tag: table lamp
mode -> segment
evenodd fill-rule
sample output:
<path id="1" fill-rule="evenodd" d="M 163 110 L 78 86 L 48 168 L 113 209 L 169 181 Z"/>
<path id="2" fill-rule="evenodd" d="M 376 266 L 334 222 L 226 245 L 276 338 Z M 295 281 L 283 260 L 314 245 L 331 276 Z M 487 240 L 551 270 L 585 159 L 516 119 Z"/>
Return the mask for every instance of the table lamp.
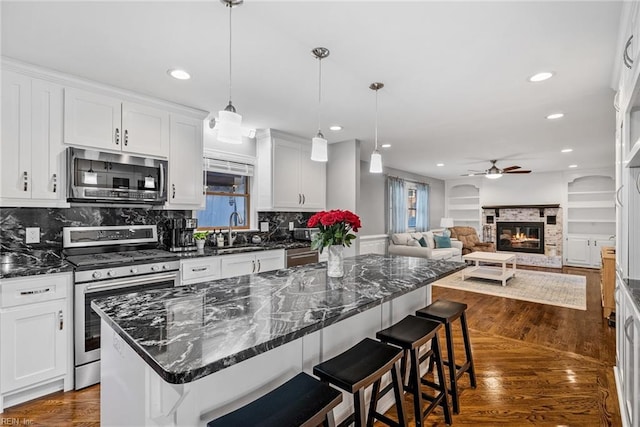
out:
<path id="1" fill-rule="evenodd" d="M 441 218 L 440 225 L 440 226 L 444 228 L 443 232 L 443 236 L 450 237 L 451 233 L 449 229 L 448 228 L 454 226 L 454 222 L 453 218 L 448 218 L 444 217 L 446 218 Z"/>

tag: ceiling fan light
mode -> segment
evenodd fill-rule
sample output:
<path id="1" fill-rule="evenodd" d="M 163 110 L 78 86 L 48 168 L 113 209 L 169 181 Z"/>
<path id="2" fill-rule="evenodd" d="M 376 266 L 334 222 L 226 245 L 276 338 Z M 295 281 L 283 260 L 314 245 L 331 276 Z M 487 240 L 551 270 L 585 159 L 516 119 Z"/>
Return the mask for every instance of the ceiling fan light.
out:
<path id="1" fill-rule="evenodd" d="M 226 109 L 218 112 L 218 120 L 217 124 L 218 134 L 217 139 L 222 142 L 232 144 L 242 144 L 242 130 L 241 126 L 242 116 L 234 111 L 230 111 Z"/>
<path id="2" fill-rule="evenodd" d="M 323 137 L 322 133 L 318 132 L 317 136 L 312 139 L 311 161 L 326 162 L 328 161 L 328 144 L 327 140 Z"/>
<path id="3" fill-rule="evenodd" d="M 381 155 L 378 150 L 374 150 L 371 155 L 369 172 L 372 173 L 382 173 L 383 171 L 382 163 L 382 159 Z"/>
<path id="4" fill-rule="evenodd" d="M 484 176 L 489 179 L 497 179 L 501 177 L 502 177 L 502 173 L 488 173 Z"/>

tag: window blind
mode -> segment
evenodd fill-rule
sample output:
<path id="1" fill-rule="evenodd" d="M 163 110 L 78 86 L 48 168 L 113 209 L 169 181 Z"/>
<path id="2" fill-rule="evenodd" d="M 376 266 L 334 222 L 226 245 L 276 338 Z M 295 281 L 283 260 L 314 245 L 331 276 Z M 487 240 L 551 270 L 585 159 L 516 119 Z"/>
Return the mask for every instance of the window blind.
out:
<path id="1" fill-rule="evenodd" d="M 245 176 L 254 176 L 254 165 L 224 160 L 208 158 L 204 157 L 204 167 L 205 171 L 212 172 L 222 173 Z"/>

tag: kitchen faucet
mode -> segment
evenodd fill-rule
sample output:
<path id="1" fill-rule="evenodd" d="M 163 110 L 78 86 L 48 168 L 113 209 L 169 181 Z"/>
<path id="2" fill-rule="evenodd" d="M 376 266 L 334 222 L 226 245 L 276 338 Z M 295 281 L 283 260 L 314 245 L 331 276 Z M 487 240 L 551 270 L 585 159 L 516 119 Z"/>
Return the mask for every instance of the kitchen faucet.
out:
<path id="1" fill-rule="evenodd" d="M 233 212 L 232 212 L 229 218 L 228 238 L 229 246 L 232 246 L 234 241 L 237 237 L 232 234 L 233 233 L 232 229 L 233 219 L 235 215 L 237 219 L 237 224 L 242 224 L 243 220 L 239 213 L 240 212 L 235 211 Z"/>

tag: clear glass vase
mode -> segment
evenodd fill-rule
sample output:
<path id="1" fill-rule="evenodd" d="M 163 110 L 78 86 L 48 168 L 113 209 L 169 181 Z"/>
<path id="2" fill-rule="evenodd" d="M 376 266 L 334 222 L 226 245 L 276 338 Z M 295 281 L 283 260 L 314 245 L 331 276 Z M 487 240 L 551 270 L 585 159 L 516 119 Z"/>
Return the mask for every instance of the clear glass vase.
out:
<path id="1" fill-rule="evenodd" d="M 344 274 L 344 253 L 343 255 L 344 247 L 341 245 L 332 245 L 328 247 L 328 254 L 327 275 L 330 277 L 342 277 Z"/>

